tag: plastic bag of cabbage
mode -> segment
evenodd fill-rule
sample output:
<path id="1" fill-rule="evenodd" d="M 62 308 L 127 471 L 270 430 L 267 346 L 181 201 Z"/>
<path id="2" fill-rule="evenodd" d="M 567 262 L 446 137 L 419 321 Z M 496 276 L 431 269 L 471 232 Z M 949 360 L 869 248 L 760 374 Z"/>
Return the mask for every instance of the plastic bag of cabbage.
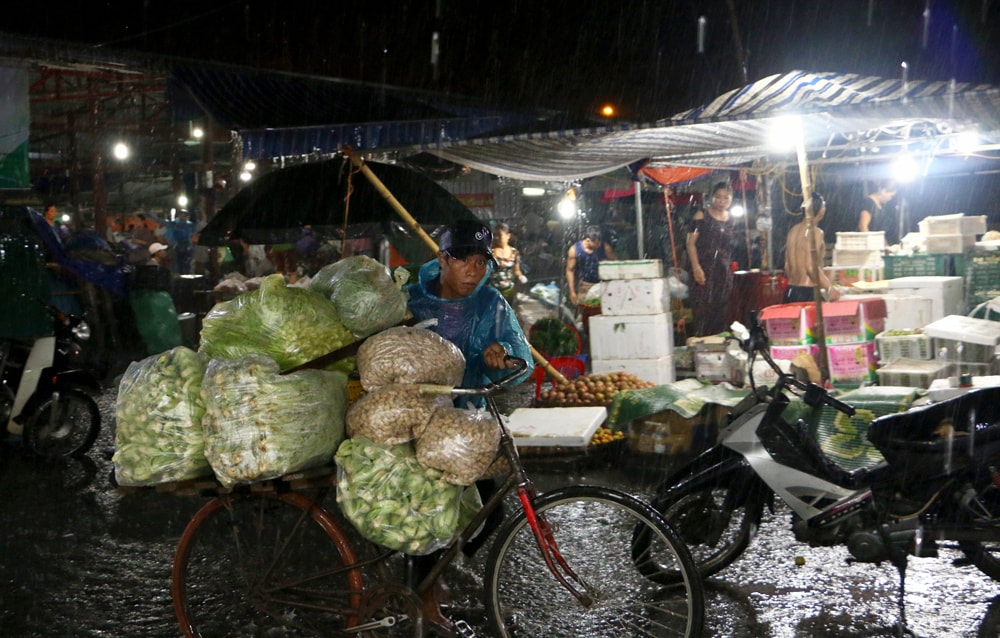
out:
<path id="1" fill-rule="evenodd" d="M 191 479 L 212 474 L 204 453 L 205 445 L 202 421 L 205 409 L 200 390 L 207 363 L 207 357 L 181 346 L 130 364 L 119 383 L 116 410 L 115 452 L 113 458 L 116 481 L 121 485 L 136 486 Z"/>
<path id="2" fill-rule="evenodd" d="M 347 377 L 341 371 L 305 370 L 282 376 L 276 362 L 259 354 L 233 359 L 213 359 L 208 365 L 202 386 L 206 410 L 203 422 L 206 437 L 205 455 L 218 480 L 225 486 L 274 478 L 299 470 L 331 463 L 338 446 L 344 438 L 344 421 Z"/>
<path id="3" fill-rule="evenodd" d="M 416 555 L 423 555 L 444 547 L 467 525 L 482 506 L 476 487 L 463 488 L 443 481 L 441 471 L 424 468 L 417 462 L 413 446 L 409 443 L 388 447 L 378 445 L 363 437 L 355 437 L 342 442 L 335 458 L 338 466 L 337 501 L 343 513 L 365 538 L 388 548 Z"/>
<path id="4" fill-rule="evenodd" d="M 341 320 L 334 304 L 323 295 L 315 291 L 287 286 L 282 275 L 276 274 L 264 278 L 257 290 L 245 293 L 234 299 L 216 304 L 203 320 L 199 349 L 211 358 L 233 358 L 253 354 L 261 354 L 270 357 L 284 370 L 306 362 L 355 341 L 354 337 Z"/>
<path id="5" fill-rule="evenodd" d="M 343 323 L 356 336 L 360 338 L 398 324 L 406 315 L 408 294 L 402 289 L 410 274 L 404 269 L 398 268 L 393 276 L 387 267 L 370 257 L 362 255 L 348 257 L 320 269 L 310 282 L 310 289 L 328 296 L 336 307 Z"/>

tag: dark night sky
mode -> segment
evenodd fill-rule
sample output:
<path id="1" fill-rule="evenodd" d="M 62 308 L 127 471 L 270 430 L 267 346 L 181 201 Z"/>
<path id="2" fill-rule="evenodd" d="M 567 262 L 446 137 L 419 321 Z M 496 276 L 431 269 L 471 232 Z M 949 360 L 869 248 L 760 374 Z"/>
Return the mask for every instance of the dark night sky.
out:
<path id="1" fill-rule="evenodd" d="M 908 62 L 910 79 L 950 79 L 1000 84 L 1000 0 L 633 0 L 394 0 L 390 2 L 307 2 L 300 0 L 171 0 L 105 0 L 101 2 L 18 4 L 0 13 L 0 30 L 84 42 L 107 49 L 128 49 L 480 96 L 498 104 L 590 111 L 603 101 L 613 101 L 628 119 L 655 119 L 697 105 L 724 91 L 769 74 L 798 69 L 900 77 L 900 62 Z M 437 78 L 430 64 L 431 33 L 441 32 L 441 61 Z M 706 17 L 704 54 L 698 52 L 698 17 Z M 924 48 L 924 10 L 930 7 Z"/>

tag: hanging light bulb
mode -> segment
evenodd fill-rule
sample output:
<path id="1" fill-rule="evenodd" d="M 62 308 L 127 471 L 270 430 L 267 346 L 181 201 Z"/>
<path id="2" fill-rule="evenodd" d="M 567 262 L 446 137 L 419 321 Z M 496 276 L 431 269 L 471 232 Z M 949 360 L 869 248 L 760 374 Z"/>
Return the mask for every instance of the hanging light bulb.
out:
<path id="1" fill-rule="evenodd" d="M 574 218 L 578 211 L 576 200 L 576 194 L 575 189 L 570 188 L 566 193 L 562 200 L 557 204 L 557 210 L 561 218 L 566 220 Z"/>

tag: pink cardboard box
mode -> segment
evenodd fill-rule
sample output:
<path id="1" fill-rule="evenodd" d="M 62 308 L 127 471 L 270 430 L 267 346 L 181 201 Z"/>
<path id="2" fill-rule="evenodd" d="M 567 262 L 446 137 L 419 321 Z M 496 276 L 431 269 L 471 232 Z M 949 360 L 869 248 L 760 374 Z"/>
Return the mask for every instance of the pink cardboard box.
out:
<path id="1" fill-rule="evenodd" d="M 842 344 L 872 341 L 876 335 L 884 330 L 887 311 L 885 300 L 877 298 L 865 298 L 861 299 L 823 303 L 823 324 L 826 344 Z"/>
<path id="2" fill-rule="evenodd" d="M 792 303 L 768 306 L 764 308 L 761 313 L 760 319 L 763 324 L 772 344 L 780 346 L 791 345 L 801 345 L 815 343 L 816 312 L 814 303 Z"/>
<path id="3" fill-rule="evenodd" d="M 827 354 L 831 383 L 836 384 L 858 386 L 869 383 L 874 383 L 877 379 L 876 367 L 875 346 L 874 342 L 853 343 L 827 346 Z"/>
<path id="4" fill-rule="evenodd" d="M 818 359 L 820 347 L 818 344 L 807 344 L 809 345 L 779 346 L 772 345 L 770 351 L 771 357 L 776 360 L 794 360 L 797 355 L 804 352 L 813 357 L 814 361 Z"/>

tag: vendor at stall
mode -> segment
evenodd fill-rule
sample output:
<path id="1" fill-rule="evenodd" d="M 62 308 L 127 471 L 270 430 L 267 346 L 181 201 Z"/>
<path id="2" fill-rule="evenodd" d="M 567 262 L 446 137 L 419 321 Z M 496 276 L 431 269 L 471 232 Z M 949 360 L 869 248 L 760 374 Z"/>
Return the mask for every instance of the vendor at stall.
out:
<path id="1" fill-rule="evenodd" d="M 824 218 L 826 211 L 826 201 L 820 194 L 814 192 L 809 200 L 800 209 L 803 219 L 789 230 L 786 243 L 784 268 L 788 281 L 784 302 L 808 302 L 814 300 L 815 283 L 813 273 L 818 272 L 819 283 L 827 300 L 834 301 L 840 298 L 840 293 L 833 285 L 823 268 L 825 252 L 824 231 L 817 224 Z M 811 216 L 811 221 L 804 217 L 807 210 Z M 818 264 L 818 271 L 814 270 Z"/>

